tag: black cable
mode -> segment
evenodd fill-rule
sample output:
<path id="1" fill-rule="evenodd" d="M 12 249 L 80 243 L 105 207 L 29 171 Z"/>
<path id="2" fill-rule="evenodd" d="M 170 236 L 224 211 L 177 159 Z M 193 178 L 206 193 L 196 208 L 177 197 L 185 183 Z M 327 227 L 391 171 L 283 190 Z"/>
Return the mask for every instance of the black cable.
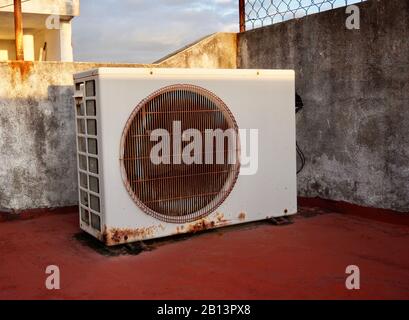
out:
<path id="1" fill-rule="evenodd" d="M 14 6 L 14 1 L 13 3 L 1 6 L 0 5 L 0 9 L 12 6 Z M 22 1 L 20 2 L 22 3 L 24 3 L 30 1 L 32 0 L 24 0 Z"/>
<path id="2" fill-rule="evenodd" d="M 297 170 L 297 174 L 301 173 L 305 166 L 306 162 L 305 156 L 298 144 L 298 142 L 296 142 L 296 147 L 297 153 L 301 160 L 301 165 L 300 169 Z"/>
<path id="3" fill-rule="evenodd" d="M 297 171 L 297 175 L 302 172 L 304 168 L 306 163 L 306 159 L 304 154 L 300 147 L 299 146 L 297 141 L 296 144 L 296 148 L 297 154 L 301 161 L 301 166 Z M 304 105 L 302 100 L 300 96 L 296 93 L 296 114 L 303 110 Z"/>

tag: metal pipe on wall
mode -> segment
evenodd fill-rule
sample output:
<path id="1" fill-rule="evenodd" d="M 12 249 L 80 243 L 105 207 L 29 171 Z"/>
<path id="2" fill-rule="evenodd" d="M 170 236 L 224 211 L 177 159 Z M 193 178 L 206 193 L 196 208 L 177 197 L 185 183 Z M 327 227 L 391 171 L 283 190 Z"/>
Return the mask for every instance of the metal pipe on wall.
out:
<path id="1" fill-rule="evenodd" d="M 16 56 L 16 60 L 23 61 L 24 61 L 24 55 L 23 34 L 23 28 L 22 15 L 22 11 L 21 0 L 14 0 L 14 14 L 15 34 L 15 38 Z"/>
<path id="2" fill-rule="evenodd" d="M 239 18 L 240 28 L 240 32 L 244 32 L 246 31 L 245 18 L 245 0 L 239 0 Z"/>

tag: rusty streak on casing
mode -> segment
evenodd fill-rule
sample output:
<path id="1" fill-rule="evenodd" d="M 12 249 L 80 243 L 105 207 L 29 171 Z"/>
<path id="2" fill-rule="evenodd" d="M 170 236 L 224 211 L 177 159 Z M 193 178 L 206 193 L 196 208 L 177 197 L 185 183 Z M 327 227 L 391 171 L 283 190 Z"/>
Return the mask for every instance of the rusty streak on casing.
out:
<path id="1" fill-rule="evenodd" d="M 229 224 L 222 213 L 217 213 L 215 217 L 212 220 L 208 217 L 203 218 L 199 220 L 188 224 L 186 227 L 182 226 L 177 228 L 177 234 L 186 233 L 195 233 L 212 229 L 216 227 L 226 226 Z"/>
<path id="2" fill-rule="evenodd" d="M 159 227 L 155 226 L 150 226 L 152 227 L 132 229 L 128 228 L 113 228 L 107 229 L 106 227 L 103 236 L 103 241 L 108 245 L 116 245 L 134 241 L 142 240 L 147 238 L 151 238 Z"/>
<path id="3" fill-rule="evenodd" d="M 240 221 L 244 221 L 246 218 L 246 213 L 243 212 L 239 214 L 238 218 Z"/>
<path id="4" fill-rule="evenodd" d="M 132 228 L 109 228 L 105 227 L 102 235 L 102 239 L 105 244 L 109 246 L 113 246 L 131 242 L 139 241 L 154 238 L 156 233 L 161 230 L 164 230 L 164 226 L 162 224 L 143 228 L 130 229 Z M 220 227 L 229 225 L 229 221 L 225 219 L 224 215 L 218 212 L 216 215 L 211 218 L 207 217 L 200 219 L 197 221 L 176 227 L 176 231 L 175 234 L 196 233 L 212 229 L 216 227 Z"/>

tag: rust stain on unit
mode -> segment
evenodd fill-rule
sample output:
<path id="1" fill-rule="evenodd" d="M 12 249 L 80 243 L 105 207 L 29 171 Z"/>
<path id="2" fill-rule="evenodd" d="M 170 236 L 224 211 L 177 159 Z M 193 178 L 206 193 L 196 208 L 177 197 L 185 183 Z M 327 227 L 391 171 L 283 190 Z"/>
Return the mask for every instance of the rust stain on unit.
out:
<path id="1" fill-rule="evenodd" d="M 228 224 L 228 221 L 223 217 L 225 216 L 221 213 L 217 213 L 215 217 L 211 218 L 208 217 L 204 218 L 192 223 L 189 223 L 185 229 L 183 226 L 179 228 L 177 228 L 177 233 L 195 233 L 215 228 L 217 226 L 224 226 Z"/>
<path id="2" fill-rule="evenodd" d="M 17 71 L 20 75 L 21 82 L 22 81 L 26 80 L 32 69 L 34 64 L 33 62 L 25 61 L 13 61 L 8 63 L 12 71 L 13 82 L 14 81 L 15 83 L 16 78 L 16 76 L 15 78 Z"/>
<path id="3" fill-rule="evenodd" d="M 215 222 L 213 221 L 209 221 L 206 219 L 200 219 L 199 221 L 189 224 L 187 228 L 186 232 L 191 233 L 195 233 L 213 228 L 215 226 Z"/>
<path id="4" fill-rule="evenodd" d="M 164 230 L 164 226 L 162 224 L 158 226 L 152 226 L 144 228 L 131 229 L 127 228 L 109 228 L 105 227 L 102 235 L 102 239 L 107 246 L 117 245 L 129 242 L 147 239 L 148 238 L 152 238 L 159 229 Z M 222 213 L 218 213 L 211 218 L 207 217 L 185 225 L 177 226 L 175 234 L 195 233 L 215 228 L 217 226 L 219 227 L 228 225 L 228 219 L 227 221 Z"/>
<path id="5" fill-rule="evenodd" d="M 106 229 L 103 235 L 103 239 L 106 244 L 111 245 L 119 244 L 131 241 L 134 239 L 139 240 L 145 239 L 149 237 L 152 237 L 154 233 L 157 228 L 156 226 L 152 226 L 147 228 L 127 229 L 116 228 Z"/>
<path id="6" fill-rule="evenodd" d="M 219 211 L 216 215 L 216 218 L 218 222 L 218 224 L 226 224 L 227 222 L 227 220 L 225 218 L 223 213 L 219 213 Z"/>
<path id="7" fill-rule="evenodd" d="M 238 218 L 240 221 L 244 221 L 246 218 L 246 213 L 243 212 L 239 214 Z"/>

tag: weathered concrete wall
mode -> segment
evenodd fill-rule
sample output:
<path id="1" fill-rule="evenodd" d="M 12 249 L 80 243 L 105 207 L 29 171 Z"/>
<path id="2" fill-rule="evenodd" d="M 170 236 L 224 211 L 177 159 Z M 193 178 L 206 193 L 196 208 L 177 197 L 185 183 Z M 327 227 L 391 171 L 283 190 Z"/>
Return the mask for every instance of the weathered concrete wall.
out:
<path id="1" fill-rule="evenodd" d="M 97 67 L 141 67 L 145 65 L 127 64 L 76 63 L 48 62 L 21 63 L 16 62 L 0 62 L 0 211 L 15 211 L 27 209 L 44 208 L 68 206 L 77 204 L 77 186 L 75 128 L 73 102 L 73 82 L 72 77 L 74 73 Z M 186 48 L 166 59 L 162 63 L 149 65 L 149 67 L 203 67 L 226 68 L 236 66 L 236 50 L 231 55 L 235 41 L 235 35 L 219 34 L 196 44 L 191 48 Z M 221 46 L 223 41 L 227 41 L 225 47 Z"/>
<path id="2" fill-rule="evenodd" d="M 167 56 L 156 62 L 161 67 L 197 68 L 222 68 L 229 69 L 237 67 L 237 34 L 233 33 L 216 33 L 198 41 Z"/>
<path id="3" fill-rule="evenodd" d="M 77 204 L 77 191 L 75 127 L 73 102 L 72 97 L 73 93 L 72 78 L 73 73 L 107 65 L 91 63 L 67 63 L 39 62 L 35 63 L 4 62 L 0 64 L 0 211 L 67 206 Z M 137 67 L 141 65 L 114 65 Z"/>
<path id="4" fill-rule="evenodd" d="M 298 91 L 304 99 L 307 108 L 298 116 L 298 139 L 307 157 L 307 166 L 299 177 L 300 195 L 346 201 L 364 205 L 409 212 L 409 114 L 406 110 L 409 103 L 409 3 L 404 0 L 372 0 L 361 4 L 361 29 L 352 31 L 345 28 L 346 15 L 343 8 L 247 32 L 238 36 L 239 55 L 236 56 L 236 34 L 217 34 L 202 40 L 163 59 L 153 66 L 168 67 L 194 67 L 235 68 L 237 62 L 240 68 L 290 68 L 296 70 Z M 138 67 L 142 65 L 113 65 L 90 63 L 22 63 L 0 63 L 0 211 L 67 206 L 77 204 L 74 112 L 72 106 L 72 73 L 100 66 L 121 66 Z"/>
<path id="5" fill-rule="evenodd" d="M 298 127 L 297 138 L 307 158 L 307 165 L 299 177 L 299 194 L 303 196 L 342 200 L 363 205 L 409 212 L 409 0 L 370 0 L 360 4 L 361 30 L 347 30 L 345 26 L 345 8 L 338 9 L 239 34 L 239 68 L 288 68 L 296 70 L 296 86 L 305 103 L 305 109 L 298 117 Z"/>

